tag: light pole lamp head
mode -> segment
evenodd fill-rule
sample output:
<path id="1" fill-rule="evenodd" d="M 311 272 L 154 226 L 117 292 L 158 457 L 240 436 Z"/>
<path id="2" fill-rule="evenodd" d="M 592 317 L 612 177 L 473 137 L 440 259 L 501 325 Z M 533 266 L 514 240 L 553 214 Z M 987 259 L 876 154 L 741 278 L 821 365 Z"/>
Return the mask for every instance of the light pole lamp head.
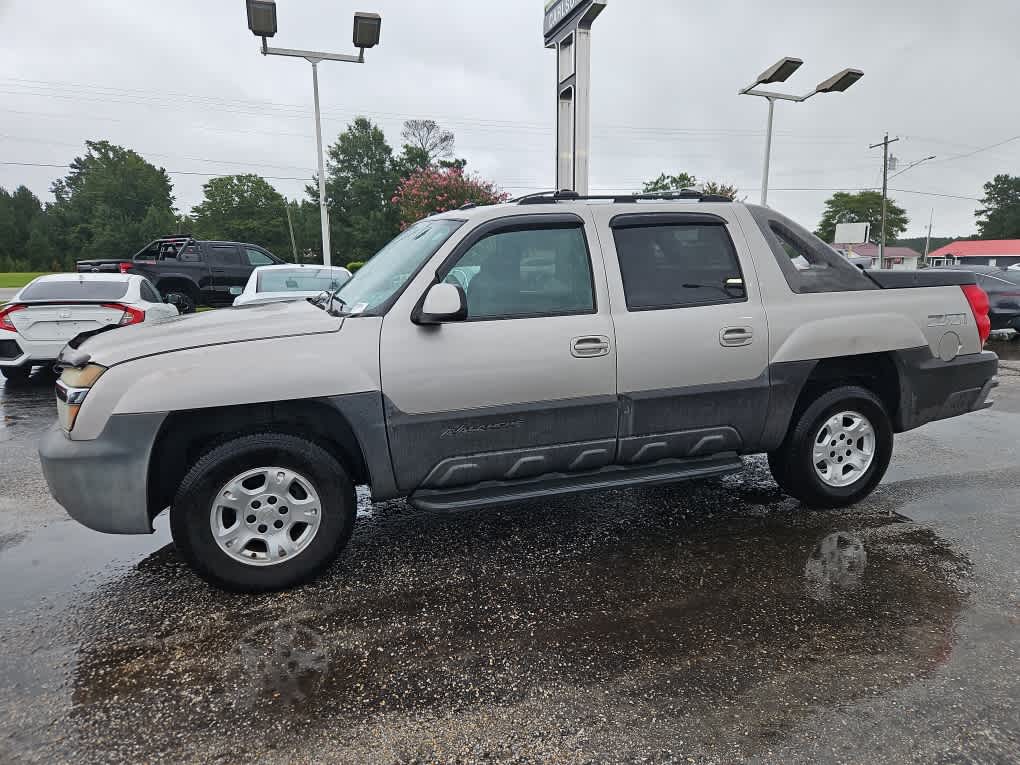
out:
<path id="1" fill-rule="evenodd" d="M 357 12 L 354 16 L 353 41 L 355 47 L 362 49 L 375 47 L 380 42 L 381 26 L 381 15 L 374 13 Z"/>
<path id="2" fill-rule="evenodd" d="M 860 79 L 863 75 L 862 70 L 848 68 L 831 77 L 818 85 L 815 92 L 819 93 L 842 92 L 846 90 Z"/>
<path id="3" fill-rule="evenodd" d="M 258 37 L 274 37 L 277 31 L 277 17 L 275 0 L 246 0 L 248 25 L 253 34 Z"/>
<path id="4" fill-rule="evenodd" d="M 802 59 L 791 57 L 784 57 L 762 73 L 756 81 L 756 85 L 767 84 L 786 81 L 803 63 Z"/>

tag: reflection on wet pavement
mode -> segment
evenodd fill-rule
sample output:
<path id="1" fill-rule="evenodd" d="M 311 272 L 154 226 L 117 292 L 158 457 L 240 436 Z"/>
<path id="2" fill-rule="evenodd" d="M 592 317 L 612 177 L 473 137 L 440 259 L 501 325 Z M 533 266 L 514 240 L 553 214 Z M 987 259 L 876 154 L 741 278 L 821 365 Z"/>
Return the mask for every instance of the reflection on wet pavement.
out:
<path id="1" fill-rule="evenodd" d="M 55 378 L 53 374 L 41 369 L 35 371 L 27 383 L 17 385 L 8 381 L 0 387 L 0 443 L 30 436 L 43 431 L 56 420 L 56 412 L 53 385 Z"/>
<path id="2" fill-rule="evenodd" d="M 679 489 L 618 492 L 585 503 L 562 502 L 488 514 L 418 515 L 401 502 L 378 506 L 370 518 L 361 517 L 351 548 L 322 582 L 279 596 L 235 597 L 209 590 L 187 571 L 169 546 L 102 587 L 75 612 L 72 628 L 81 641 L 72 678 L 72 737 L 104 742 L 97 761 L 185 756 L 186 751 L 218 752 L 216 739 L 227 729 L 238 739 L 272 741 L 281 754 L 313 736 L 341 741 L 350 762 L 440 759 L 460 749 L 471 730 L 485 731 L 493 758 L 507 758 L 522 747 L 556 760 L 583 740 L 591 755 L 633 752 L 656 742 L 672 747 L 678 737 L 752 755 L 818 706 L 833 707 L 913 681 L 944 661 L 952 651 L 954 622 L 966 599 L 959 587 L 969 563 L 931 531 L 880 507 L 841 513 L 810 513 L 780 499 L 770 504 L 744 504 L 729 486 L 709 482 Z M 516 742 L 507 751 L 491 750 L 492 742 Z M 770 487 L 748 490 L 763 503 Z"/>

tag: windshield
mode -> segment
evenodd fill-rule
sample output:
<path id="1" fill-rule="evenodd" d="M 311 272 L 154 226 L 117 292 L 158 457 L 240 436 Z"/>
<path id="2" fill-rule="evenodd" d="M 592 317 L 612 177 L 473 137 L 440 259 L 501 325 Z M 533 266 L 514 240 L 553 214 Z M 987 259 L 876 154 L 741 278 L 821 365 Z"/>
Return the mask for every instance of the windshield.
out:
<path id="1" fill-rule="evenodd" d="M 305 269 L 279 270 L 268 270 L 259 273 L 257 280 L 257 292 L 313 292 L 332 291 L 337 289 L 350 279 L 346 269 L 310 268 Z"/>
<path id="2" fill-rule="evenodd" d="M 395 238 L 366 263 L 341 290 L 338 296 L 344 302 L 347 311 L 355 315 L 373 311 L 385 303 L 405 285 L 438 250 L 464 222 L 459 220 L 439 219 L 422 221 L 412 226 Z"/>

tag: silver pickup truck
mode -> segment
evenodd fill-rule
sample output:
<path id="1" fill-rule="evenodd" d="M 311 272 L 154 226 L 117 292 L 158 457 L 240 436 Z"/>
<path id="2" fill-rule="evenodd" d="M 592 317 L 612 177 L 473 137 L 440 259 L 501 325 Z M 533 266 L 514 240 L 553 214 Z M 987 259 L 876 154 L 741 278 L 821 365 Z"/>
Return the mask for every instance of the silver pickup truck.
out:
<path id="1" fill-rule="evenodd" d="M 742 455 L 765 453 L 779 487 L 811 507 L 835 507 L 857 502 L 876 488 L 892 458 L 894 433 L 987 407 L 998 358 L 982 348 L 989 331 L 987 298 L 967 272 L 862 272 L 793 221 L 772 210 L 691 193 L 585 198 L 562 192 L 527 197 L 506 205 L 462 209 L 424 219 L 391 241 L 337 293 L 320 299 L 231 309 L 100 334 L 65 348 L 57 391 L 59 422 L 40 444 L 41 463 L 54 498 L 85 526 L 108 533 L 152 533 L 154 517 L 168 508 L 176 547 L 196 571 L 216 586 L 239 591 L 277 590 L 308 580 L 330 564 L 349 539 L 356 519 L 355 485 L 368 485 L 375 500 L 403 497 L 423 511 L 488 506 L 570 492 L 672 483 L 740 470 Z"/>

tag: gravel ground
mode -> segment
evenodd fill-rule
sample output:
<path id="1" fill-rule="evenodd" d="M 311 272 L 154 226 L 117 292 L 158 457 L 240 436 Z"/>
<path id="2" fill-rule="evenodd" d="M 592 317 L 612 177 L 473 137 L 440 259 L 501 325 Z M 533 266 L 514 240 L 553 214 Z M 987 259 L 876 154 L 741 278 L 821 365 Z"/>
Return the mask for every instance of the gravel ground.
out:
<path id="1" fill-rule="evenodd" d="M 353 762 L 698 762 L 1020 763 L 1020 505 L 1017 434 L 1020 423 L 1020 362 L 1006 361 L 996 410 L 935 424 L 899 438 L 894 466 L 882 488 L 856 509 L 810 513 L 778 492 L 761 458 L 751 458 L 743 475 L 671 488 L 612 492 L 474 513 L 423 514 L 398 501 L 373 505 L 363 496 L 354 540 L 335 566 L 316 584 L 273 596 L 229 596 L 204 586 L 176 557 L 162 519 L 153 538 L 96 535 L 68 520 L 45 493 L 33 445 L 53 416 L 47 382 L 0 394 L 0 576 L 6 585 L 0 595 L 0 762 Z"/>

